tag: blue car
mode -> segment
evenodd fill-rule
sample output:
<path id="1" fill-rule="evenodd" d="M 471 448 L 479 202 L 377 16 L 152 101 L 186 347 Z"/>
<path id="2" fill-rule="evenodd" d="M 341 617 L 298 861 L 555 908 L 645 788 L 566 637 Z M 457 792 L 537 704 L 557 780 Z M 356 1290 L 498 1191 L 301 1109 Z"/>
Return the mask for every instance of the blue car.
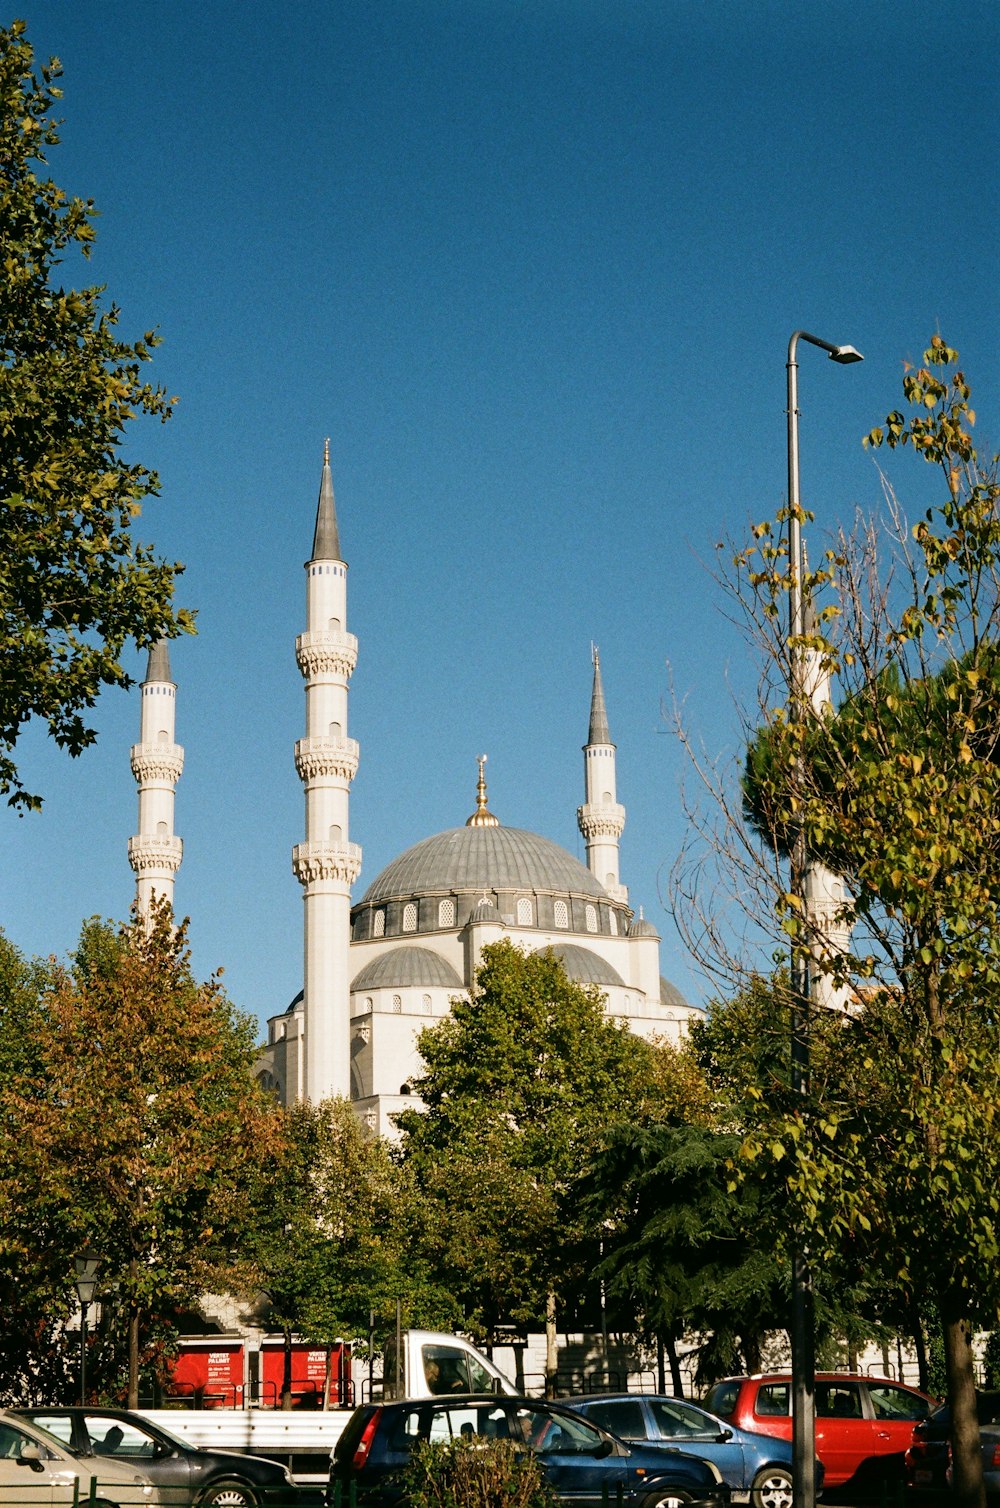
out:
<path id="1" fill-rule="evenodd" d="M 329 1508 L 355 1503 L 358 1508 L 405 1508 L 404 1475 L 411 1451 L 418 1441 L 451 1442 L 466 1438 L 471 1442 L 507 1441 L 533 1454 L 557 1501 L 571 1508 L 607 1508 L 609 1501 L 623 1508 L 729 1508 L 730 1494 L 718 1468 L 709 1462 L 659 1447 L 625 1443 L 561 1405 L 541 1400 L 493 1394 L 443 1396 L 360 1406 L 348 1422 L 334 1450 L 326 1502 Z"/>
<path id="2" fill-rule="evenodd" d="M 784 1440 L 734 1427 L 686 1400 L 660 1395 L 621 1394 L 568 1399 L 563 1400 L 579 1414 L 626 1441 L 659 1445 L 713 1463 L 731 1489 L 732 1503 L 750 1503 L 753 1508 L 792 1508 L 792 1446 Z M 822 1486 L 823 1468 L 817 1460 L 817 1488 Z"/>

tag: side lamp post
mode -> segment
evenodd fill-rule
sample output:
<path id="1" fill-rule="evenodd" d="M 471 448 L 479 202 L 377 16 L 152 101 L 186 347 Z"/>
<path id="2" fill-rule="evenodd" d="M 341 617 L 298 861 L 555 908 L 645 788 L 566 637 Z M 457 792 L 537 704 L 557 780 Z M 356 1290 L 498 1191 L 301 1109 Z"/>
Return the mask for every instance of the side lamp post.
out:
<path id="1" fill-rule="evenodd" d="M 816 1508 L 815 1446 L 815 1336 L 812 1277 L 807 1253 L 797 1239 L 792 1252 L 792 1310 L 790 1330 L 792 1357 L 793 1498 L 798 1508 Z M 800 339 L 827 352 L 830 359 L 846 366 L 864 359 L 852 345 L 835 345 L 799 329 L 790 337 L 787 364 L 788 559 L 789 579 L 789 690 L 792 719 L 805 716 L 802 648 L 803 616 L 801 513 L 799 476 L 797 348 Z M 805 941 L 796 939 L 791 950 L 791 1047 L 793 1092 L 806 1097 L 809 1090 L 810 982 L 809 959 Z M 804 830 L 799 829 L 792 844 L 790 888 L 799 905 L 799 917 L 805 917 L 807 856 Z"/>
<path id="2" fill-rule="evenodd" d="M 74 1284 L 81 1308 L 80 1354 L 80 1402 L 83 1407 L 86 1403 L 86 1350 L 88 1309 L 93 1302 L 97 1287 L 97 1272 L 101 1260 L 89 1247 L 85 1247 L 74 1257 L 75 1277 Z"/>

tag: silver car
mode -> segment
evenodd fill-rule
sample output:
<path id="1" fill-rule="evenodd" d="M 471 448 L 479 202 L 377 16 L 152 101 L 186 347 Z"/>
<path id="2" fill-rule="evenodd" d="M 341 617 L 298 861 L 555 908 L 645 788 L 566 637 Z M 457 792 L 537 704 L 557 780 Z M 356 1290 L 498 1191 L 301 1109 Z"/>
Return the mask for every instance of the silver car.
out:
<path id="1" fill-rule="evenodd" d="M 161 1508 L 163 1497 L 145 1475 L 133 1467 L 110 1461 L 81 1460 L 45 1429 L 5 1410 L 0 1410 L 0 1508 L 12 1505 L 87 1504 L 97 1508 Z"/>

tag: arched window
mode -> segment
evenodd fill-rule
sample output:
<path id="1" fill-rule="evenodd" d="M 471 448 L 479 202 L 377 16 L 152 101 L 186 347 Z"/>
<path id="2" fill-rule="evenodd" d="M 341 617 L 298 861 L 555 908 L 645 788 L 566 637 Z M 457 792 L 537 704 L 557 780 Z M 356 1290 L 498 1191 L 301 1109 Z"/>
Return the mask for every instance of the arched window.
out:
<path id="1" fill-rule="evenodd" d="M 430 995 L 425 993 L 422 997 L 422 1006 L 425 1013 L 430 1014 L 432 1011 L 432 1000 Z"/>
<path id="2" fill-rule="evenodd" d="M 586 930 L 590 933 L 596 933 L 598 930 L 598 919 L 596 909 L 594 905 L 588 903 L 586 907 Z"/>
<path id="3" fill-rule="evenodd" d="M 532 925 L 533 919 L 533 910 L 531 898 L 523 897 L 517 900 L 516 909 L 516 916 L 517 924 L 521 926 L 528 926 Z"/>
<path id="4" fill-rule="evenodd" d="M 453 898 L 447 898 L 440 901 L 439 905 L 438 920 L 439 927 L 453 927 L 455 923 L 455 902 Z"/>
<path id="5" fill-rule="evenodd" d="M 403 913 L 402 929 L 404 933 L 411 933 L 417 931 L 417 906 L 415 902 L 410 902 L 405 905 Z"/>
<path id="6" fill-rule="evenodd" d="M 374 913 L 373 932 L 373 937 L 380 938 L 385 935 L 385 924 L 386 918 L 384 909 L 380 909 Z"/>
<path id="7" fill-rule="evenodd" d="M 618 936 L 618 925 L 617 914 L 612 908 L 609 912 L 609 922 L 611 934 L 614 936 Z"/>
<path id="8" fill-rule="evenodd" d="M 338 721 L 334 721 L 329 724 L 328 732 L 331 739 L 339 739 L 342 734 L 342 726 Z"/>
<path id="9" fill-rule="evenodd" d="M 342 841 L 342 827 L 338 824 L 332 824 L 329 829 L 329 844 L 333 847 L 339 847 Z"/>
<path id="10" fill-rule="evenodd" d="M 558 928 L 568 928 L 569 922 L 568 908 L 566 902 L 560 899 L 555 901 L 554 906 L 554 925 Z"/>
<path id="11" fill-rule="evenodd" d="M 392 1009 L 394 1013 L 402 1013 L 402 997 L 398 994 L 394 994 L 392 998 Z"/>

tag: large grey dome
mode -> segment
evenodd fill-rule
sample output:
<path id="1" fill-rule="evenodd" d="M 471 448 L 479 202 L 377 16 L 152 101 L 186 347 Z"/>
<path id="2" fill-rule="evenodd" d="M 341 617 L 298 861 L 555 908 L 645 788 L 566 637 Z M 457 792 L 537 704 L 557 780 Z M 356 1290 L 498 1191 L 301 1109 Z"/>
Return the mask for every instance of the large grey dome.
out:
<path id="1" fill-rule="evenodd" d="M 574 944 L 553 944 L 541 951 L 551 952 L 560 960 L 569 978 L 577 983 L 624 987 L 624 981 L 611 964 L 590 950 Z"/>
<path id="2" fill-rule="evenodd" d="M 351 985 L 352 992 L 402 986 L 431 987 L 437 986 L 457 991 L 463 988 L 462 981 L 450 963 L 431 949 L 408 946 L 393 948 L 373 960 L 358 973 Z"/>
<path id="3" fill-rule="evenodd" d="M 500 826 L 456 827 L 421 841 L 394 860 L 376 877 L 362 897 L 361 906 L 389 900 L 476 890 L 509 891 L 522 890 L 588 896 L 608 900 L 606 892 L 586 866 L 552 841 L 524 830 Z"/>

